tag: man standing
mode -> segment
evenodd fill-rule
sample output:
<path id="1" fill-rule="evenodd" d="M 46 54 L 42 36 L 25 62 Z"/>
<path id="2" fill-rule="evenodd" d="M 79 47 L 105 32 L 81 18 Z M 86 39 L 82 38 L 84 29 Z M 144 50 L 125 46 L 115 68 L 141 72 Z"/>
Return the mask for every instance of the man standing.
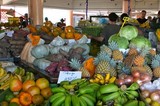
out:
<path id="1" fill-rule="evenodd" d="M 140 23 L 138 24 L 142 24 L 146 22 L 148 20 L 144 17 L 146 17 L 146 12 L 147 11 L 143 10 L 141 12 L 141 17 L 136 20 Z"/>

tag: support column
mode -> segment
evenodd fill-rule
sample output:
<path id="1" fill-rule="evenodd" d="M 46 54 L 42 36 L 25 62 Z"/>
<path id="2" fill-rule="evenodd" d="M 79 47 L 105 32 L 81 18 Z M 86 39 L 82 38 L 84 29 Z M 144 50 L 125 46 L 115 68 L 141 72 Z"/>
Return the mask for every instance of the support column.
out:
<path id="1" fill-rule="evenodd" d="M 123 0 L 122 9 L 123 14 L 124 13 L 128 13 L 126 14 L 131 15 L 132 3 L 131 4 L 132 0 Z"/>
<path id="2" fill-rule="evenodd" d="M 70 25 L 74 26 L 73 25 L 73 10 L 70 10 Z"/>
<path id="3" fill-rule="evenodd" d="M 42 25 L 43 23 L 43 0 L 28 0 L 28 4 L 29 18 L 31 18 L 32 21 L 34 26 L 37 25 Z"/>

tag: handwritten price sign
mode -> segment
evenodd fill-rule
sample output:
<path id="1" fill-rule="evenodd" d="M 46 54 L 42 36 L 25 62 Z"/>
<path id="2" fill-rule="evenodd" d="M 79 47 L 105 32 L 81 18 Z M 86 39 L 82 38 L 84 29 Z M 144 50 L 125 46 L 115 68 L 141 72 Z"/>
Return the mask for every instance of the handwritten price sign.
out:
<path id="1" fill-rule="evenodd" d="M 60 71 L 58 81 L 57 83 L 60 83 L 62 81 L 71 81 L 75 79 L 81 78 L 82 76 L 82 72 L 80 71 L 73 71 L 75 72 L 71 71 Z"/>

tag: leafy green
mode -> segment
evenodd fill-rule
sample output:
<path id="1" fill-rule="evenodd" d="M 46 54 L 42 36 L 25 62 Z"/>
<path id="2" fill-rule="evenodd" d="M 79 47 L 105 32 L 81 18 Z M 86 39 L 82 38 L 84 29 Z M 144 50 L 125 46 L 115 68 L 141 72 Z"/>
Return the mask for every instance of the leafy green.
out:
<path id="1" fill-rule="evenodd" d="M 134 38 L 130 41 L 130 45 L 128 46 L 133 46 L 139 48 L 137 49 L 146 48 L 151 48 L 151 43 L 148 39 L 143 36 L 139 36 L 141 35 L 137 36 L 138 37 Z"/>
<path id="2" fill-rule="evenodd" d="M 115 34 L 111 36 L 108 41 L 109 43 L 113 41 L 117 43 L 119 48 L 122 49 L 127 49 L 129 44 L 128 40 L 124 37 L 121 37 L 117 35 L 119 34 Z"/>
<path id="3" fill-rule="evenodd" d="M 130 40 L 138 36 L 138 29 L 134 26 L 126 25 L 128 26 L 123 27 L 120 31 L 119 37 L 120 35 L 120 37 L 124 37 L 129 40 Z"/>

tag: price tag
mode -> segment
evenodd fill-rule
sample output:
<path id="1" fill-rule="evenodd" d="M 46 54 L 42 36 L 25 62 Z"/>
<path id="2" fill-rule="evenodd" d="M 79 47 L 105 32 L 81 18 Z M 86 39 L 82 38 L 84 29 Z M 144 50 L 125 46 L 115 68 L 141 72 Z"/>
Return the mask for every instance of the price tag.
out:
<path id="1" fill-rule="evenodd" d="M 82 74 L 82 72 L 80 71 L 73 71 L 75 72 L 71 71 L 60 71 L 58 81 L 57 83 L 60 83 L 62 81 L 71 81 L 75 79 L 81 78 Z"/>

